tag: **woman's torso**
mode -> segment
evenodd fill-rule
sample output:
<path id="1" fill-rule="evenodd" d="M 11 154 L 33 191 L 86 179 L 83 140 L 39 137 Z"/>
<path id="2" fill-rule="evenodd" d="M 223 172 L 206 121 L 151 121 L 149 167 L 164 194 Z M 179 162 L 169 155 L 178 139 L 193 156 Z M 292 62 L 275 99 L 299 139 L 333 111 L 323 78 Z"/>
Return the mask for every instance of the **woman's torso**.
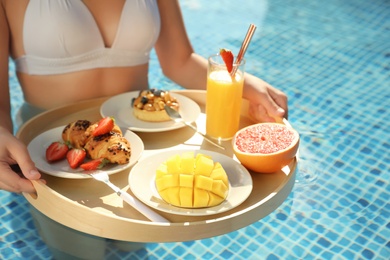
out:
<path id="1" fill-rule="evenodd" d="M 17 72 L 20 83 L 23 89 L 26 101 L 35 106 L 47 109 L 60 105 L 97 97 L 114 95 L 132 90 L 147 88 L 148 84 L 147 73 L 148 75 L 148 63 L 139 65 L 102 68 L 94 68 L 61 74 L 43 75 L 31 75 L 27 73 Z M 121 14 L 126 0 L 106 1 L 87 0 L 82 2 L 93 17 L 93 19 L 96 23 L 97 29 L 100 34 L 105 48 L 110 49 L 115 43 L 117 36 L 118 27 L 121 21 Z M 24 17 L 29 4 L 29 0 L 6 0 L 4 5 L 9 22 L 11 34 L 11 44 L 10 49 L 12 58 L 17 59 L 26 55 L 25 44 L 23 38 Z M 37 28 L 37 30 L 43 30 L 46 28 Z M 54 47 L 53 52 L 58 51 Z M 38 31 L 36 35 L 41 35 Z"/>

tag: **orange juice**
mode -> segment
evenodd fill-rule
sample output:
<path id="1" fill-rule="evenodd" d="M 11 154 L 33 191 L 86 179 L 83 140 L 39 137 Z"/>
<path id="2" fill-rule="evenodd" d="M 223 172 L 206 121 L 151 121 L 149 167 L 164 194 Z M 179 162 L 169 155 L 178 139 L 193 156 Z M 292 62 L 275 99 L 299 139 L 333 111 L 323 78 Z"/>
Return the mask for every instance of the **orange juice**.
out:
<path id="1" fill-rule="evenodd" d="M 206 131 L 208 135 L 216 139 L 225 140 L 231 139 L 238 130 L 239 126 L 241 105 L 244 79 L 243 78 L 243 70 L 237 71 L 233 79 L 225 68 L 210 69 L 210 64 L 207 80 L 206 116 Z"/>

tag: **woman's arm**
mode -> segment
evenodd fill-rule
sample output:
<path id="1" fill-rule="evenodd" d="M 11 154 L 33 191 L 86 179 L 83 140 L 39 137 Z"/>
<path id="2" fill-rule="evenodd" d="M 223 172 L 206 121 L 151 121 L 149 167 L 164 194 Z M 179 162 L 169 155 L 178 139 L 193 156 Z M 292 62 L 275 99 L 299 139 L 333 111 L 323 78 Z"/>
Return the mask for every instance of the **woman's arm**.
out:
<path id="1" fill-rule="evenodd" d="M 160 35 L 155 47 L 163 72 L 166 76 L 178 84 L 186 88 L 193 89 L 206 89 L 207 65 L 207 60 L 194 52 L 186 32 L 179 4 L 176 0 L 167 1 L 163 0 L 158 1 L 161 19 L 161 30 Z M 256 121 L 275 121 L 275 118 L 288 117 L 287 96 L 281 91 L 273 87 L 266 82 L 245 72 L 244 91 L 242 96 L 250 101 L 250 114 Z"/>
<path id="2" fill-rule="evenodd" d="M 26 192 L 31 193 L 35 192 L 35 188 L 28 179 L 40 179 L 40 174 L 35 167 L 35 166 L 28 153 L 26 146 L 13 135 L 13 128 L 10 113 L 10 105 L 9 82 L 8 74 L 9 66 L 9 28 L 6 16 L 3 2 L 1 2 L 0 9 L 0 93 L 0 189 L 15 192 Z M 18 164 L 21 169 L 23 174 L 26 178 L 21 177 L 11 169 L 10 164 Z"/>
<path id="3" fill-rule="evenodd" d="M 13 129 L 12 121 L 10 115 L 10 104 L 9 83 L 9 79 L 8 75 L 9 71 L 9 59 L 8 61 L 9 53 L 9 35 L 8 24 L 6 18 L 5 11 L 3 7 L 3 3 L 1 3 L 0 12 L 0 33 L 1 37 L 0 38 L 0 126 L 12 133 Z"/>
<path id="4" fill-rule="evenodd" d="M 177 0 L 171 0 L 169 1 L 163 0 L 158 1 L 161 19 L 161 28 L 160 35 L 155 46 L 155 49 L 163 72 L 166 76 L 179 85 L 189 89 L 206 89 L 207 65 L 207 61 L 202 57 L 196 54 L 193 49 L 186 32 L 179 4 Z"/>

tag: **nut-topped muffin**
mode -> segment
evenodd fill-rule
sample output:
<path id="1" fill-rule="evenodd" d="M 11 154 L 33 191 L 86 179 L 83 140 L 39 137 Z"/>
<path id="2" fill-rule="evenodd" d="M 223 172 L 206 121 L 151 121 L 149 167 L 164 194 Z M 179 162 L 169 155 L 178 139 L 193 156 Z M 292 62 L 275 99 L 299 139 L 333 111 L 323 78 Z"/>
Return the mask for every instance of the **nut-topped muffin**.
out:
<path id="1" fill-rule="evenodd" d="M 160 90 L 156 89 L 151 89 L 149 90 L 142 90 L 137 98 L 133 98 L 132 102 L 133 112 L 136 118 L 144 121 L 155 122 L 161 122 L 170 120 L 170 118 L 167 114 L 164 108 L 166 105 L 178 111 L 179 107 L 179 104 L 176 98 L 171 95 L 169 91 Z"/>

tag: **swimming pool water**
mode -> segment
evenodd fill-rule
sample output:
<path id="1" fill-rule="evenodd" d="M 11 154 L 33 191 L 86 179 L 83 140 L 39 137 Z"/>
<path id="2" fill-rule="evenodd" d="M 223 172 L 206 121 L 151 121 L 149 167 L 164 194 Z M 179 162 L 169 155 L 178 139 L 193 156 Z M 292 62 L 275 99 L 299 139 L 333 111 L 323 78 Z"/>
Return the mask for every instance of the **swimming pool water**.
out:
<path id="1" fill-rule="evenodd" d="M 331 0 L 327 1 L 311 0 L 235 1 L 180 0 L 190 38 L 196 51 L 204 56 L 217 52 L 222 46 L 237 51 L 250 23 L 255 23 L 258 28 L 246 54 L 247 71 L 263 78 L 270 83 L 286 92 L 289 97 L 289 120 L 302 136 L 296 184 L 288 199 L 274 212 L 263 219 L 249 226 L 222 236 L 201 240 L 178 243 L 147 244 L 145 248 L 131 253 L 121 251 L 112 246 L 106 252 L 106 259 L 266 259 L 270 260 L 289 259 L 390 259 L 390 4 L 389 0 L 355 1 Z M 0 191 L 0 259 L 51 259 L 51 254 L 38 235 L 29 212 L 27 203 L 22 196 Z M 150 86 L 168 89 L 176 89 L 180 87 L 163 77 L 154 53 L 151 60 Z M 23 100 L 19 85 L 14 76 L 13 65 L 11 61 L 10 73 L 11 95 L 13 116 Z"/>

